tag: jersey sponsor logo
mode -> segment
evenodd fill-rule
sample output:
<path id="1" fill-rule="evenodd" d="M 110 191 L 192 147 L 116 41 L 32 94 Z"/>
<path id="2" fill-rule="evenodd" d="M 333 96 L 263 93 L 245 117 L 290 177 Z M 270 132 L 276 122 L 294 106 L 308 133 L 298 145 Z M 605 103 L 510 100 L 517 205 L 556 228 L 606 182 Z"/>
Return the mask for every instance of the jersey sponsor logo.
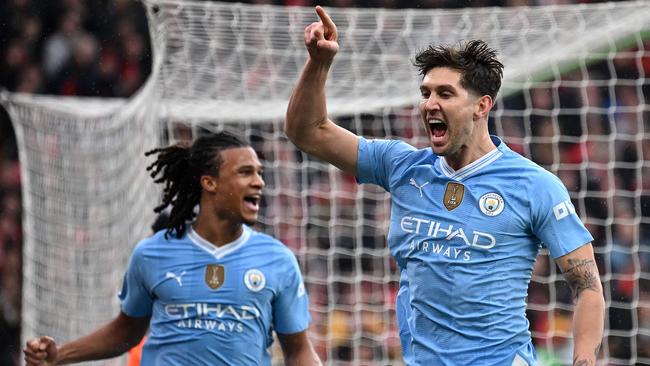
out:
<path id="1" fill-rule="evenodd" d="M 167 304 L 164 309 L 166 314 L 175 324 L 178 328 L 185 328 L 200 329 L 224 332 L 233 332 L 242 333 L 245 329 L 243 322 L 250 320 L 254 320 L 261 317 L 261 311 L 254 306 L 240 305 L 229 305 L 210 303 L 182 303 L 180 304 Z"/>
<path id="2" fill-rule="evenodd" d="M 176 281 L 181 288 L 183 286 L 182 281 L 182 277 L 186 272 L 187 271 L 183 271 L 180 275 L 176 275 L 176 274 L 170 271 L 168 271 L 167 273 L 166 271 L 165 277 L 168 279 L 172 279 L 176 280 Z"/>
<path id="3" fill-rule="evenodd" d="M 412 252 L 415 251 L 419 251 L 425 253 L 431 253 L 429 254 L 444 256 L 454 260 L 458 259 L 462 259 L 464 261 L 469 261 L 471 258 L 471 251 L 452 247 L 451 246 L 432 241 L 427 241 L 417 242 L 414 240 L 410 243 L 409 248 Z"/>
<path id="4" fill-rule="evenodd" d="M 495 216 L 500 214 L 503 210 L 505 206 L 504 200 L 498 193 L 490 192 L 492 193 L 487 193 L 480 197 L 479 202 L 479 207 L 482 213 L 488 216 Z"/>
<path id="5" fill-rule="evenodd" d="M 409 183 L 409 184 L 414 186 L 415 187 L 419 190 L 420 197 L 423 197 L 423 193 L 422 188 L 430 183 L 428 182 L 423 183 L 425 184 L 420 185 L 416 182 L 414 178 L 410 178 Z"/>
<path id="6" fill-rule="evenodd" d="M 445 207 L 450 211 L 454 210 L 456 208 L 461 204 L 464 197 L 464 191 L 465 189 L 463 184 L 454 182 L 448 182 L 445 191 L 443 201 Z"/>
<path id="7" fill-rule="evenodd" d="M 196 319 L 182 319 L 176 322 L 176 326 L 179 328 L 183 328 L 200 329 L 211 330 L 223 332 L 239 333 L 243 333 L 245 328 L 241 322 L 225 321 L 221 322 L 216 320 L 204 319 L 194 318 Z"/>
<path id="8" fill-rule="evenodd" d="M 181 303 L 177 304 L 165 304 L 165 314 L 171 318 L 180 318 L 207 317 L 219 319 L 226 318 L 232 318 L 238 320 L 250 320 L 259 318 L 261 314 L 259 310 L 253 306 L 243 305 L 228 305 L 216 303 Z"/>
<path id="9" fill-rule="evenodd" d="M 456 227 L 432 220 L 421 218 L 405 216 L 400 220 L 400 228 L 407 233 L 424 235 L 431 238 L 438 239 L 443 239 L 449 241 L 455 238 L 460 239 L 466 246 L 484 249 L 490 249 L 496 245 L 496 240 L 494 236 L 488 233 L 464 228 L 460 227 Z"/>
<path id="10" fill-rule="evenodd" d="M 250 269 L 245 273 L 244 278 L 244 283 L 248 289 L 254 292 L 258 292 L 265 287 L 266 281 L 264 274 L 260 270 L 256 269 Z"/>
<path id="11" fill-rule="evenodd" d="M 211 289 L 215 290 L 219 288 L 223 285 L 225 278 L 225 269 L 223 265 L 215 264 L 210 264 L 206 266 L 205 273 L 205 282 Z"/>
<path id="12" fill-rule="evenodd" d="M 297 297 L 303 297 L 306 293 L 306 292 L 305 288 L 304 283 L 301 282 L 298 288 L 297 293 Z"/>
<path id="13" fill-rule="evenodd" d="M 558 221 L 562 219 L 563 219 L 571 214 L 575 214 L 576 212 L 575 208 L 571 201 L 570 200 L 566 200 L 562 202 L 553 207 L 553 212 L 555 217 Z"/>

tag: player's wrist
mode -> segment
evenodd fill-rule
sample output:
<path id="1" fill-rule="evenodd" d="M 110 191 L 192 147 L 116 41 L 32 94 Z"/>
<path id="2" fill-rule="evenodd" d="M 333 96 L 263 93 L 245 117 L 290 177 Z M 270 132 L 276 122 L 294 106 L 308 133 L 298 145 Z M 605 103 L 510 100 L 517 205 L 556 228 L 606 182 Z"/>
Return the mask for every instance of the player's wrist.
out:
<path id="1" fill-rule="evenodd" d="M 330 57 L 326 57 L 319 55 L 310 55 L 306 65 L 309 70 L 313 72 L 323 72 L 327 74 L 332 64 L 334 59 L 334 54 Z"/>
<path id="2" fill-rule="evenodd" d="M 591 366 L 596 365 L 596 357 L 592 355 L 578 355 L 574 356 L 572 365 L 575 366 Z"/>

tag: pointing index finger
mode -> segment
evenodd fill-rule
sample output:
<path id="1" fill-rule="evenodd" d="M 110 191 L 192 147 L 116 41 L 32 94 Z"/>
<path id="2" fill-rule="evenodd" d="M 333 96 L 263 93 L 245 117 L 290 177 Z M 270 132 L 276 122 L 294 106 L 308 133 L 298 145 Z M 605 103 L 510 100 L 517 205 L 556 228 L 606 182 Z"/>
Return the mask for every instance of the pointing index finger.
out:
<path id="1" fill-rule="evenodd" d="M 335 36 L 336 32 L 336 26 L 326 11 L 320 6 L 316 6 L 316 11 L 323 24 L 326 31 L 326 34 L 332 32 Z"/>

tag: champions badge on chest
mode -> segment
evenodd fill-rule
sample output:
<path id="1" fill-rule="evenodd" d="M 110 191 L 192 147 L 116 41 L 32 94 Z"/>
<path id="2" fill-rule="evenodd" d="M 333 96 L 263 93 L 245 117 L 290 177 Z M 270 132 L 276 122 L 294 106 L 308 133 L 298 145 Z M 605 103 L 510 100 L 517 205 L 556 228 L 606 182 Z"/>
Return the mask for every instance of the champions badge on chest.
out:
<path id="1" fill-rule="evenodd" d="M 444 206 L 446 207 L 448 211 L 451 211 L 458 207 L 461 204 L 464 197 L 464 185 L 460 183 L 452 182 L 448 182 L 445 191 L 443 201 Z"/>
<path id="2" fill-rule="evenodd" d="M 215 264 L 210 264 L 206 266 L 205 273 L 205 282 L 211 289 L 215 290 L 219 288 L 223 285 L 225 277 L 225 269 L 223 265 Z"/>

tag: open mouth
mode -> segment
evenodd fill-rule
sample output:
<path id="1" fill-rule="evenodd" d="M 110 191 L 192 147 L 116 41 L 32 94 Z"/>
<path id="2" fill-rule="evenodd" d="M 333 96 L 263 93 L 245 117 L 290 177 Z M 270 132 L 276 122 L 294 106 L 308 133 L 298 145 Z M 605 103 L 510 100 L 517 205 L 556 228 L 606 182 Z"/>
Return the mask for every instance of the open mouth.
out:
<path id="1" fill-rule="evenodd" d="M 429 128 L 433 137 L 436 138 L 441 138 L 445 136 L 447 131 L 447 123 L 441 120 L 437 119 L 433 119 L 428 121 L 429 123 Z"/>
<path id="2" fill-rule="evenodd" d="M 248 195 L 244 197 L 244 201 L 246 206 L 250 209 L 255 211 L 259 210 L 259 205 L 261 198 L 262 197 L 258 194 L 254 195 Z"/>

